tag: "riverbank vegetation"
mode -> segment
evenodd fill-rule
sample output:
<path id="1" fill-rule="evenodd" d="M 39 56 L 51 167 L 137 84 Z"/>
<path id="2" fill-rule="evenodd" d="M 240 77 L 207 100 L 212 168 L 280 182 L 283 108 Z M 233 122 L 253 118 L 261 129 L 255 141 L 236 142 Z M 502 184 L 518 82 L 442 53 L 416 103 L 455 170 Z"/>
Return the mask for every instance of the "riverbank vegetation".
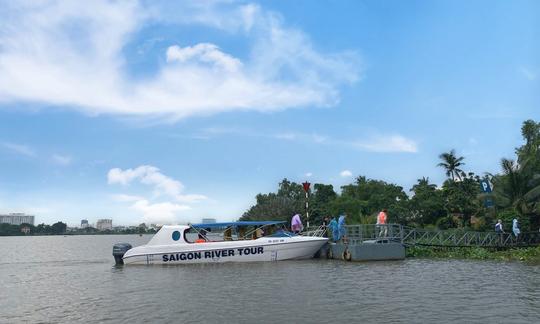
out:
<path id="1" fill-rule="evenodd" d="M 453 247 L 449 248 L 443 247 L 429 247 L 415 246 L 406 248 L 406 256 L 409 258 L 433 258 L 456 259 L 492 260 L 507 261 L 521 261 L 529 263 L 540 264 L 540 246 L 534 247 L 502 249 L 500 250 L 477 247 Z"/>
<path id="2" fill-rule="evenodd" d="M 310 220 L 312 224 L 319 224 L 325 216 L 335 216 L 341 213 L 348 214 L 348 224 L 375 224 L 377 213 L 384 208 L 388 209 L 389 222 L 418 227 L 445 229 L 458 228 L 484 231 L 492 230 L 497 219 L 502 219 L 504 227 L 507 231 L 511 229 L 514 217 L 519 220 L 521 231 L 538 231 L 540 224 L 540 123 L 528 119 L 522 124 L 521 132 L 524 141 L 523 145 L 517 148 L 514 157 L 500 159 L 501 171 L 496 174 L 486 173 L 478 174 L 466 171 L 466 161 L 453 150 L 440 154 L 435 164 L 446 174 L 447 178 L 441 186 L 431 183 L 428 177 L 420 177 L 414 186 L 407 191 L 398 185 L 362 176 L 358 176 L 353 183 L 341 187 L 339 194 L 330 184 L 316 183 L 309 191 L 309 206 Z M 279 184 L 277 192 L 256 195 L 256 203 L 244 213 L 240 220 L 288 220 L 296 213 L 305 214 L 305 194 L 301 184 L 284 179 Z"/>
<path id="3" fill-rule="evenodd" d="M 116 228 L 103 230 L 99 230 L 93 227 L 77 228 L 69 228 L 64 222 L 58 222 L 51 225 L 43 224 L 43 223 L 36 226 L 29 224 L 14 225 L 5 223 L 0 223 L 0 236 L 10 236 L 33 235 L 96 235 L 119 234 L 152 234 L 156 233 L 156 229 L 152 228 L 149 228 L 143 223 L 138 226 L 133 226 L 126 228 Z"/>

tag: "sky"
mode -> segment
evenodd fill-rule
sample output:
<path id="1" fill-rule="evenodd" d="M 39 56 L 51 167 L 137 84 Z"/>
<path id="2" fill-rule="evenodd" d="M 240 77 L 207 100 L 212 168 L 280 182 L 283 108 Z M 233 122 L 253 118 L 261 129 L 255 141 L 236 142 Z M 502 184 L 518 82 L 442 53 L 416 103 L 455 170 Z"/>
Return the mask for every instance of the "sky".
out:
<path id="1" fill-rule="evenodd" d="M 445 180 L 444 170 L 437 166 L 439 154 L 453 149 L 465 159 L 465 171 L 498 173 L 500 158 L 514 158 L 514 149 L 522 144 L 520 126 L 526 119 L 540 120 L 540 1 L 382 1 L 340 0 L 336 1 L 284 0 L 255 2 L 243 1 L 0 1 L 0 213 L 22 212 L 35 215 L 36 223 L 63 221 L 74 227 L 83 219 L 113 218 L 113 225 L 186 223 L 212 217 L 222 221 L 236 220 L 254 203 L 256 194 L 276 191 L 280 180 L 332 184 L 337 191 L 360 175 L 401 185 L 406 192 L 422 176 L 439 185 Z"/>

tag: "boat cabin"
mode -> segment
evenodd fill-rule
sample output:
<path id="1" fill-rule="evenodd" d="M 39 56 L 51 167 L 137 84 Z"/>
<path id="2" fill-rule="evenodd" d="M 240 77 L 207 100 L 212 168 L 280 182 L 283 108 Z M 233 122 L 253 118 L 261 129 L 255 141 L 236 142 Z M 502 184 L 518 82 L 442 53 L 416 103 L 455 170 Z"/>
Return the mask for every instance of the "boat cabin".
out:
<path id="1" fill-rule="evenodd" d="M 237 222 L 205 223 L 182 225 L 166 225 L 161 228 L 148 243 L 148 245 L 189 244 L 230 241 L 251 240 L 257 239 L 263 237 L 291 237 L 296 235 L 287 231 L 284 225 L 285 221 L 239 221 Z"/>

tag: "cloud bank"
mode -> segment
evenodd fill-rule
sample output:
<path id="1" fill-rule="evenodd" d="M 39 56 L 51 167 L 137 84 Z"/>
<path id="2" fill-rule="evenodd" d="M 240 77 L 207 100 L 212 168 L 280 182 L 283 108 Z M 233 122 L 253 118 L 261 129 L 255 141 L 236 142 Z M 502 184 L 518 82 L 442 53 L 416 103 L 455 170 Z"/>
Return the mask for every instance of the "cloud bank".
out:
<path id="1" fill-rule="evenodd" d="M 29 157 L 34 157 L 37 155 L 36 154 L 33 149 L 26 145 L 22 144 L 15 143 L 9 142 L 1 142 L 0 145 L 1 146 L 10 151 L 19 155 L 21 155 Z"/>
<path id="2" fill-rule="evenodd" d="M 335 138 L 325 135 L 314 133 L 305 133 L 293 131 L 276 132 L 237 128 L 215 127 L 202 129 L 190 137 L 207 140 L 227 135 L 231 136 L 256 137 L 269 138 L 293 142 L 308 143 L 320 145 L 339 145 L 349 147 L 361 151 L 381 153 L 418 153 L 418 143 L 414 140 L 398 134 L 389 135 L 377 133 L 365 136 L 364 140 Z"/>
<path id="3" fill-rule="evenodd" d="M 86 2 L 28 1 L 3 3 L 0 13 L 0 102 L 9 103 L 18 102 L 33 103 L 79 110 L 93 115 L 100 114 L 153 117 L 172 121 L 195 115 L 204 115 L 237 110 L 273 111 L 294 107 L 335 105 L 339 100 L 339 88 L 360 79 L 359 60 L 357 54 L 348 52 L 325 54 L 316 50 L 307 35 L 301 31 L 287 26 L 279 14 L 266 10 L 255 4 L 243 4 L 232 1 L 144 2 L 130 1 L 126 2 L 98 0 Z M 129 59 L 124 50 L 133 42 L 145 45 L 144 28 L 151 25 L 165 25 L 174 28 L 212 28 L 245 44 L 248 50 L 234 55 L 216 44 L 205 42 L 186 44 L 181 39 L 161 53 L 163 61 L 150 76 L 139 78 L 130 77 Z"/>
<path id="4" fill-rule="evenodd" d="M 168 224 L 175 223 L 177 212 L 191 210 L 189 204 L 199 202 L 208 198 L 206 196 L 197 194 L 183 194 L 184 188 L 183 184 L 179 181 L 162 174 L 159 169 L 153 166 L 144 165 L 136 168 L 123 170 L 119 168 L 114 168 L 109 171 L 107 177 L 109 185 L 121 185 L 125 187 L 135 182 L 146 186 L 150 186 L 153 190 L 152 199 L 148 199 L 142 196 L 125 194 L 114 194 L 111 198 L 116 201 L 126 203 L 131 203 L 131 209 L 142 215 L 142 221 L 149 223 Z M 160 198 L 173 199 L 173 201 L 155 201 Z"/>
<path id="5" fill-rule="evenodd" d="M 392 135 L 388 136 L 384 135 L 379 135 L 381 136 L 374 137 L 368 140 L 360 140 L 351 144 L 355 147 L 362 150 L 374 152 L 397 152 L 414 153 L 418 152 L 418 146 L 416 142 L 403 136 L 399 135 Z"/>

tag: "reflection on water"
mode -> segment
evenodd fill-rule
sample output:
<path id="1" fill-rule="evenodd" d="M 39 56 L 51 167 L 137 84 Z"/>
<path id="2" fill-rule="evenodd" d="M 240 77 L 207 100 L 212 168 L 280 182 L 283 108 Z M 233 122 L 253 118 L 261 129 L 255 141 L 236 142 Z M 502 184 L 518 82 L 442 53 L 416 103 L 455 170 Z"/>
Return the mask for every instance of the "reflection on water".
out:
<path id="1" fill-rule="evenodd" d="M 306 322 L 446 322 L 485 322 L 526 323 L 536 322 L 540 316 L 540 266 L 482 261 L 432 260 L 414 260 L 362 263 L 320 260 L 174 266 L 139 266 L 115 267 L 111 253 L 113 244 L 119 242 L 128 242 L 134 245 L 145 244 L 151 236 L 90 236 L 0 237 L 0 322 L 131 322 L 227 323 Z"/>

